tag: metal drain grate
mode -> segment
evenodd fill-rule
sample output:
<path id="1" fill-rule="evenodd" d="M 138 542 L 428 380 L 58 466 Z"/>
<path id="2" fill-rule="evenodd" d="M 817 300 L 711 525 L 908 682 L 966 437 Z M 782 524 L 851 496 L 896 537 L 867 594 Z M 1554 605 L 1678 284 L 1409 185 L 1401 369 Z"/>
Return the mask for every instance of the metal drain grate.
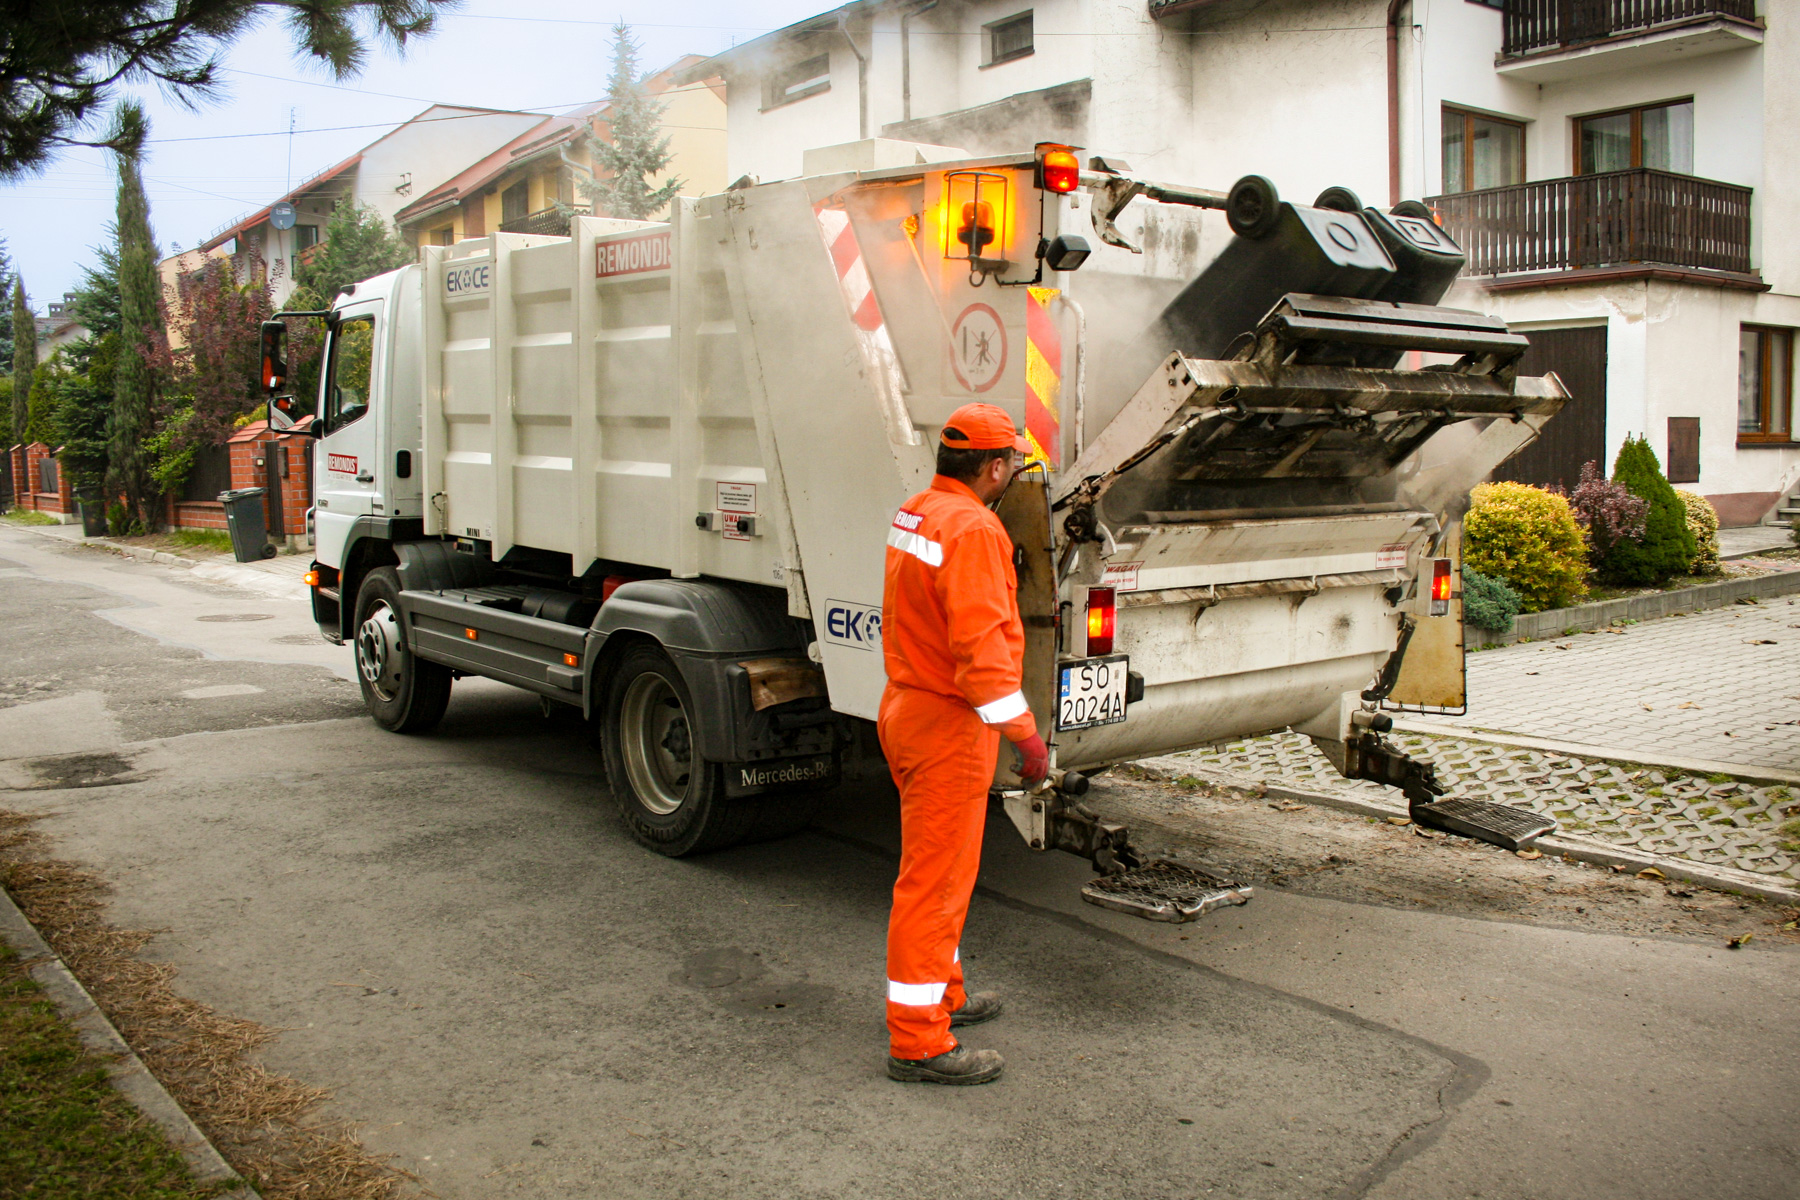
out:
<path id="1" fill-rule="evenodd" d="M 274 614 L 252 613 L 226 613 L 224 614 L 211 614 L 198 616 L 194 619 L 201 622 L 242 622 L 274 619 Z"/>
<path id="2" fill-rule="evenodd" d="M 1096 879 L 1081 889 L 1084 901 L 1148 919 L 1179 923 L 1191 921 L 1219 907 L 1248 903 L 1253 889 L 1195 868 L 1165 860 L 1155 860 L 1133 870 Z"/>
<path id="3" fill-rule="evenodd" d="M 1537 838 L 1558 828 L 1556 820 L 1527 810 L 1465 798 L 1450 798 L 1410 807 L 1410 816 L 1418 824 L 1488 842 L 1510 850 L 1518 850 Z"/>

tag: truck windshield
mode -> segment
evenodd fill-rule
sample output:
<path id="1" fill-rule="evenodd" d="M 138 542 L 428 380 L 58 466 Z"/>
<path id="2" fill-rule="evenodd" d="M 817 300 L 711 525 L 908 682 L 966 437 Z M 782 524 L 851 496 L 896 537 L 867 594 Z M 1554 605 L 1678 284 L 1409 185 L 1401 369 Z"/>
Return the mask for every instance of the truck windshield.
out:
<path id="1" fill-rule="evenodd" d="M 329 363 L 329 378 L 326 393 L 326 418 L 328 430 L 334 430 L 359 418 L 367 411 L 371 386 L 373 343 L 373 317 L 362 317 L 340 323 L 333 335 Z"/>

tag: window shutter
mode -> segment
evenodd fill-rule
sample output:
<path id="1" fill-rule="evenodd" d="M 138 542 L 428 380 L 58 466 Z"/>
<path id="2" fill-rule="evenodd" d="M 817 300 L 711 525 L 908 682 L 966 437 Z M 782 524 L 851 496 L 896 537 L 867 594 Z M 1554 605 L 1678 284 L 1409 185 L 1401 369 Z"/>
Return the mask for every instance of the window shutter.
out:
<path id="1" fill-rule="evenodd" d="M 1668 419 L 1667 458 L 1667 478 L 1671 484 L 1698 483 L 1700 476 L 1700 419 L 1696 417 L 1672 417 Z"/>

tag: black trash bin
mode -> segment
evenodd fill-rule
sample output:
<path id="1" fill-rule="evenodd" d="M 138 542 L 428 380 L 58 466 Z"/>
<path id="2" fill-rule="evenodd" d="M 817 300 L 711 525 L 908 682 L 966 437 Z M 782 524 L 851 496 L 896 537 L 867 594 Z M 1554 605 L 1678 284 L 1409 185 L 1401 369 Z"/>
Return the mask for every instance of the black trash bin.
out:
<path id="1" fill-rule="evenodd" d="M 250 562 L 275 556 L 276 548 L 268 541 L 263 500 L 266 488 L 255 487 L 219 492 L 218 499 L 224 506 L 235 559 L 240 562 Z"/>
<path id="2" fill-rule="evenodd" d="M 78 498 L 84 537 L 100 537 L 108 534 L 108 524 L 102 492 L 98 489 L 84 489 L 78 494 Z"/>

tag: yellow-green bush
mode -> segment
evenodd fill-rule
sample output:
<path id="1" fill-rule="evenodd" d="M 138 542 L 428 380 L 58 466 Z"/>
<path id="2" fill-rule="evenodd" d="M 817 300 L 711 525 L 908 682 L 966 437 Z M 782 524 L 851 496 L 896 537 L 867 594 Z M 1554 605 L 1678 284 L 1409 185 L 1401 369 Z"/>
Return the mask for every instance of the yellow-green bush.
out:
<path id="1" fill-rule="evenodd" d="M 1472 506 L 1464 520 L 1463 561 L 1468 568 L 1504 580 L 1519 596 L 1525 612 L 1564 607 L 1585 594 L 1587 569 L 1585 539 L 1565 496 L 1520 483 L 1503 482 L 1479 485 L 1472 494 Z"/>
<path id="2" fill-rule="evenodd" d="M 1715 509 L 1702 495 L 1682 489 L 1675 489 L 1675 494 L 1685 505 L 1687 526 L 1695 541 L 1696 552 L 1688 568 L 1693 575 L 1713 574 L 1719 571 L 1719 553 L 1718 538 L 1719 520 Z"/>

